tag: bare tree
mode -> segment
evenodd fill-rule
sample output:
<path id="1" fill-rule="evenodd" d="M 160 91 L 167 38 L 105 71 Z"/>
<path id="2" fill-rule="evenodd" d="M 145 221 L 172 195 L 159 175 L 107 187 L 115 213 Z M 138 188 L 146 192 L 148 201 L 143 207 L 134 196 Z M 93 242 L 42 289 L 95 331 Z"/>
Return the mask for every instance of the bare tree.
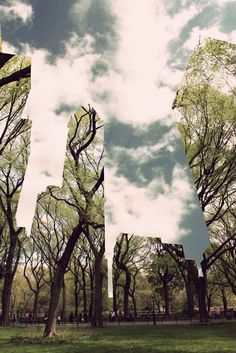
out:
<path id="1" fill-rule="evenodd" d="M 115 283 L 114 284 L 114 291 L 118 286 L 122 286 L 123 290 L 123 299 L 124 317 L 129 318 L 130 314 L 129 301 L 130 296 L 135 309 L 136 308 L 135 295 L 135 291 L 136 287 L 135 283 L 137 274 L 145 267 L 144 265 L 148 252 L 148 248 L 146 240 L 136 236 L 123 233 L 118 239 L 115 246 L 113 269 L 114 275 L 113 279 Z M 117 312 L 116 299 L 116 292 L 115 295 L 115 302 L 113 303 L 114 311 Z"/>
<path id="2" fill-rule="evenodd" d="M 23 273 L 28 285 L 30 290 L 33 294 L 34 298 L 33 307 L 32 318 L 34 321 L 38 319 L 38 313 L 39 297 L 41 289 L 47 284 L 46 277 L 46 264 L 44 255 L 37 246 L 35 242 L 29 238 L 28 239 L 28 245 L 24 244 L 23 246 L 24 262 L 24 266 Z"/>

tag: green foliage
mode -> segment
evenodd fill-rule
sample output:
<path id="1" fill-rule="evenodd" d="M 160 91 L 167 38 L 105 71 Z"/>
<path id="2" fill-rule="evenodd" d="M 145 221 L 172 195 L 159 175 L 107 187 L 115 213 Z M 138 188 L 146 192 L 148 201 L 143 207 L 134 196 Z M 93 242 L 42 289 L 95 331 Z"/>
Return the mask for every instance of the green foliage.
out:
<path id="1" fill-rule="evenodd" d="M 179 90 L 173 107 L 177 107 L 181 117 L 178 126 L 184 145 L 186 154 L 192 171 L 194 180 L 202 209 L 208 226 L 217 221 L 219 214 L 224 213 L 223 207 L 229 194 L 233 192 L 233 186 L 236 180 L 236 162 L 235 155 L 236 133 L 236 110 L 235 87 L 236 85 L 234 75 L 235 68 L 236 46 L 226 42 L 211 40 L 207 40 L 202 47 L 198 47 L 190 59 L 189 67 L 186 73 L 185 78 Z"/>
<path id="2" fill-rule="evenodd" d="M 231 43 L 223 41 L 211 39 L 207 39 L 209 40 L 204 41 L 202 45 L 198 46 L 189 61 L 189 64 L 187 70 L 186 77 L 193 80 L 198 82 L 199 80 L 207 82 L 214 80 L 214 75 L 226 71 L 226 73 L 231 75 L 236 73 L 236 62 L 235 45 Z"/>
<path id="3" fill-rule="evenodd" d="M 148 273 L 148 281 L 152 286 L 157 295 L 163 298 L 164 296 L 165 287 L 168 288 L 169 294 L 169 298 L 173 302 L 175 294 L 179 292 L 183 287 L 183 282 L 182 277 L 177 264 L 173 259 L 169 253 L 163 250 L 162 249 L 159 253 L 153 254 L 152 259 L 150 262 L 147 273 Z"/>
<path id="4" fill-rule="evenodd" d="M 1 129 L 0 134 L 0 156 L 8 144 L 12 141 L 16 141 L 17 136 L 18 136 L 29 129 L 29 125 L 24 122 L 20 120 L 21 115 L 27 99 L 30 89 L 30 77 L 25 78 L 21 78 L 17 80 L 2 86 L 0 90 L 0 125 Z M 20 70 L 30 66 L 30 61 L 28 58 L 17 56 L 13 56 L 0 70 L 0 74 L 1 78 L 7 77 L 14 73 L 16 73 Z"/>

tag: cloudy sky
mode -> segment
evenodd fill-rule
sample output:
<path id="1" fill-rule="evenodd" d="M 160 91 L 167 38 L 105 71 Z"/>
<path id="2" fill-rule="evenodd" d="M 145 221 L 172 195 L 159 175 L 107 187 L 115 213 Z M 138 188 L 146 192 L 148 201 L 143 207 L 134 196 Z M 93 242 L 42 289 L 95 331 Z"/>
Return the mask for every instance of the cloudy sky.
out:
<path id="1" fill-rule="evenodd" d="M 83 104 L 91 103 L 106 123 L 105 137 L 106 155 L 106 222 L 107 254 L 111 254 L 115 237 L 121 232 L 129 232 L 144 236 L 157 236 L 168 242 L 179 242 L 184 244 L 186 257 L 199 260 L 208 243 L 208 238 L 175 123 L 175 117 L 171 109 L 172 102 L 192 51 L 198 43 L 208 37 L 236 42 L 236 6 L 234 1 L 218 0 L 73 0 L 30 1 L 1 0 L 0 15 L 3 39 L 3 51 L 31 56 L 32 62 L 32 87 L 25 113 L 33 122 L 31 154 L 18 212 L 18 223 L 30 227 L 37 194 L 49 184 L 61 185 L 68 116 Z"/>

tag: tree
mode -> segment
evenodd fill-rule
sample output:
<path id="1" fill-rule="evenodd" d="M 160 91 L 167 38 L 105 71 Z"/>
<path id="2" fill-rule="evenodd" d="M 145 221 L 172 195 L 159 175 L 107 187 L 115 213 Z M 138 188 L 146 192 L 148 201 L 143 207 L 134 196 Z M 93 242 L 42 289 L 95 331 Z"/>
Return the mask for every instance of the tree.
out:
<path id="1" fill-rule="evenodd" d="M 1 322 L 5 325 L 9 325 L 9 319 L 10 301 L 13 279 L 16 271 L 20 256 L 23 233 L 23 228 L 16 227 L 15 215 L 20 191 L 23 181 L 28 156 L 30 123 L 26 120 L 20 119 L 30 88 L 30 64 L 29 59 L 16 56 L 6 55 L 1 54 L 1 66 L 0 70 L 1 76 L 0 85 L 1 89 L 0 94 L 0 182 L 0 205 L 2 237 L 5 237 L 4 242 L 7 246 L 4 252 L 4 259 L 3 268 L 4 266 L 2 297 L 2 313 Z"/>
<path id="2" fill-rule="evenodd" d="M 30 61 L 28 58 L 0 53 L 0 73 L 2 78 L 0 82 L 7 77 L 17 75 L 17 80 L 9 79 L 2 86 L 0 83 L 0 157 L 0 161 L 4 156 L 4 151 L 10 143 L 16 141 L 17 137 L 29 130 L 30 127 L 27 119 L 20 119 L 30 90 Z M 22 70 L 23 70 L 27 67 L 27 75 L 21 75 Z M 3 59 L 6 58 L 6 61 Z"/>
<path id="3" fill-rule="evenodd" d="M 236 131 L 235 113 L 236 109 L 235 94 L 235 82 L 234 75 L 236 66 L 235 55 L 235 45 L 225 42 L 213 40 L 207 40 L 204 45 L 199 47 L 191 57 L 184 81 L 178 92 L 172 108 L 178 108 L 181 118 L 178 124 L 184 145 L 202 209 L 211 238 L 214 239 L 215 230 L 220 228 L 219 224 L 230 209 L 235 206 L 236 161 L 235 157 Z M 206 294 L 206 287 L 207 271 L 215 262 L 219 258 L 232 249 L 232 244 L 235 240 L 235 234 L 225 232 L 226 236 L 218 246 L 208 256 L 204 256 L 201 264 L 203 276 L 198 278 L 198 290 L 200 317 L 201 321 L 207 321 Z"/>
<path id="4" fill-rule="evenodd" d="M 129 318 L 130 314 L 129 302 L 129 298 L 131 297 L 135 314 L 137 314 L 135 296 L 136 282 L 136 278 L 138 274 L 141 270 L 145 268 L 144 264 L 148 253 L 148 242 L 140 237 L 123 233 L 118 239 L 116 243 L 115 248 L 113 266 L 114 277 L 113 278 L 114 284 L 113 291 L 114 289 L 113 302 L 113 308 L 116 314 L 117 312 L 117 305 L 116 288 L 120 285 L 123 289 L 123 309 L 125 318 Z"/>
<path id="5" fill-rule="evenodd" d="M 37 246 L 35 242 L 29 238 L 28 244 L 24 244 L 23 248 L 24 260 L 24 268 L 23 273 L 28 285 L 30 290 L 34 294 L 34 299 L 32 317 L 34 321 L 38 319 L 38 313 L 39 297 L 41 289 L 46 285 L 46 273 L 45 275 L 46 270 L 45 266 L 46 264 L 44 255 Z"/>
<path id="6" fill-rule="evenodd" d="M 77 243 L 70 261 L 69 270 L 70 275 L 72 278 L 74 289 L 74 313 L 75 319 L 79 319 L 79 295 L 82 291 L 83 308 L 83 312 L 87 312 L 87 278 L 89 272 L 91 297 L 90 306 L 94 304 L 92 302 L 93 294 L 93 281 L 94 277 L 93 275 L 93 271 L 89 271 L 88 268 L 92 266 L 93 259 L 91 259 L 91 255 L 87 245 L 86 237 L 82 236 Z M 93 309 L 91 309 L 89 313 L 89 317 L 91 317 Z"/>
<path id="7" fill-rule="evenodd" d="M 155 291 L 159 291 L 162 297 L 164 302 L 165 314 L 168 315 L 170 314 L 170 305 L 175 291 L 182 289 L 183 285 L 182 278 L 180 271 L 177 264 L 173 259 L 169 252 L 165 250 L 165 247 L 160 243 L 159 239 L 155 239 L 153 243 L 154 247 L 152 253 L 150 257 L 150 263 L 148 269 L 148 277 L 149 281 L 153 286 Z"/>
<path id="8" fill-rule="evenodd" d="M 103 302 L 102 293 L 103 275 L 104 277 L 102 266 L 102 261 L 104 256 L 105 250 L 105 245 L 104 226 L 99 225 L 91 227 L 87 226 L 85 231 L 85 235 L 89 243 L 91 249 L 93 253 L 95 261 L 94 262 L 94 279 L 95 283 L 94 296 L 93 315 L 92 322 L 93 326 L 98 327 L 103 327 L 103 319 L 102 315 L 103 311 Z"/>
<path id="9" fill-rule="evenodd" d="M 66 244 L 60 257 L 56 264 L 47 319 L 44 335 L 48 337 L 56 334 L 56 319 L 57 311 L 64 275 L 67 269 L 74 249 L 79 238 L 86 233 L 89 226 L 95 229 L 104 225 L 104 221 L 103 208 L 101 212 L 103 205 L 103 191 L 100 191 L 104 178 L 104 172 L 102 163 L 103 159 L 103 144 L 102 125 L 94 109 L 86 110 L 84 114 L 80 113 L 74 114 L 71 120 L 64 171 L 64 187 L 60 189 L 53 187 L 49 187 L 47 191 L 51 198 L 55 199 L 63 205 L 66 205 L 69 211 L 68 218 L 72 219 L 73 226 L 67 237 Z"/>
<path id="10" fill-rule="evenodd" d="M 235 296 L 236 294 L 236 240 L 234 234 L 235 227 L 236 221 L 236 217 L 235 206 L 233 207 L 229 207 L 227 212 L 223 215 L 219 221 L 215 230 L 218 234 L 215 234 L 215 239 L 221 242 L 226 239 L 231 235 L 231 239 L 228 244 L 228 250 L 218 258 L 216 262 L 215 261 L 215 266 L 220 275 L 224 277 L 224 287 L 229 287 L 232 291 Z"/>
<path id="11" fill-rule="evenodd" d="M 193 260 L 187 260 L 184 258 L 184 254 L 182 245 L 176 244 L 170 244 L 162 243 L 160 239 L 158 239 L 159 247 L 163 247 L 163 248 L 171 257 L 177 265 L 183 280 L 185 286 L 186 296 L 187 297 L 188 315 L 192 318 L 195 314 L 194 307 L 195 301 L 194 303 L 194 298 L 197 287 L 198 280 L 198 276 L 197 269 Z"/>

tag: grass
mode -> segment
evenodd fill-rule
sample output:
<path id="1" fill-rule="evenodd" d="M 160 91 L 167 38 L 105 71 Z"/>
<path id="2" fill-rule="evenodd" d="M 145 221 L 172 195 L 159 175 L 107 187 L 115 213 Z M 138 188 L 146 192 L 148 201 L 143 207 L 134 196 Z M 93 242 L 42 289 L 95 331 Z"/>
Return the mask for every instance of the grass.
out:
<path id="1" fill-rule="evenodd" d="M 185 326 L 183 325 L 136 326 L 107 327 L 102 329 L 80 328 L 73 327 L 69 328 L 60 328 L 58 331 L 59 336 L 51 339 L 46 339 L 42 338 L 42 327 L 38 328 L 0 328 L 0 353 L 94 353 L 155 353 L 230 353 L 236 353 L 236 323 L 220 324 L 204 326 L 196 325 Z"/>

